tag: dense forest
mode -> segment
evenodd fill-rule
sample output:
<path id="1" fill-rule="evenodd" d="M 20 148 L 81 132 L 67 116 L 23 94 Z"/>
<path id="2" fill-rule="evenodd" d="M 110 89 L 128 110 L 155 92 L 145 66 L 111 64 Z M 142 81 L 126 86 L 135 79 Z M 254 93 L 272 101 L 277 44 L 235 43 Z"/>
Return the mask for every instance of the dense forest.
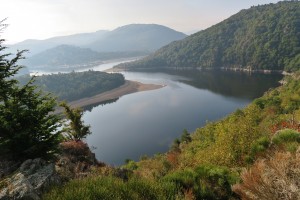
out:
<path id="1" fill-rule="evenodd" d="M 251 70 L 280 70 L 293 71 L 300 68 L 300 1 L 284 1 L 276 4 L 272 4 L 256 6 L 246 10 L 243 10 L 227 19 L 207 29 L 194 34 L 182 40 L 174 42 L 160 49 L 153 54 L 139 61 L 119 65 L 118 67 L 128 69 L 141 68 L 161 68 L 165 67 L 178 68 L 241 68 Z"/>
<path id="2" fill-rule="evenodd" d="M 34 85 L 39 86 L 43 91 L 52 93 L 57 96 L 59 100 L 64 100 L 71 101 L 83 98 L 92 96 L 118 87 L 124 84 L 125 80 L 123 75 L 115 73 L 111 74 L 103 72 L 95 71 L 87 71 L 85 72 L 59 73 L 60 74 L 45 75 L 36 77 Z M 30 78 L 29 76 L 23 76 L 18 78 L 21 84 L 27 83 Z"/>

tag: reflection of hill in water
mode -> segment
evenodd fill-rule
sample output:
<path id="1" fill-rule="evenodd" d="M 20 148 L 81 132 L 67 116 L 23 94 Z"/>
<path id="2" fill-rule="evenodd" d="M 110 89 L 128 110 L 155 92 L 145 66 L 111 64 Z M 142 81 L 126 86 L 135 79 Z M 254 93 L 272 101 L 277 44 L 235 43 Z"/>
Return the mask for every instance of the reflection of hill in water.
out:
<path id="1" fill-rule="evenodd" d="M 117 99 L 105 100 L 107 101 L 100 102 L 93 104 L 82 107 L 82 109 L 85 111 L 89 111 L 90 113 L 93 109 L 94 108 L 100 105 L 105 106 L 103 105 L 115 103 L 119 98 L 115 98 Z"/>
<path id="2" fill-rule="evenodd" d="M 183 77 L 183 79 L 179 79 L 179 81 L 200 89 L 206 89 L 218 94 L 220 94 L 224 96 L 251 99 L 257 98 L 261 96 L 270 88 L 274 87 L 279 86 L 279 81 L 284 77 L 280 74 L 272 74 L 252 73 L 227 71 L 211 70 L 205 70 L 201 71 L 197 70 L 165 70 L 160 72 Z"/>

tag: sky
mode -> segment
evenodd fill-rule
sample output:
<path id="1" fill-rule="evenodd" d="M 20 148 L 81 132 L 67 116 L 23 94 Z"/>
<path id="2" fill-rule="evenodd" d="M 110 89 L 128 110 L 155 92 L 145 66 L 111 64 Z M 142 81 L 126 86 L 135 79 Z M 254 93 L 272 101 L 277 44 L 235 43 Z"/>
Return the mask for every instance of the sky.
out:
<path id="1" fill-rule="evenodd" d="M 10 44 L 22 41 L 26 39 L 44 39 L 56 36 L 67 35 L 78 33 L 91 32 L 99 30 L 111 30 L 124 25 L 136 23 L 151 24 L 159 24 L 164 25 L 181 32 L 190 33 L 207 28 L 227 18 L 241 10 L 249 8 L 254 5 L 259 5 L 279 2 L 276 0 L 0 0 L 1 9 L 0 16 L 0 20 L 7 18 L 6 23 L 10 25 L 0 35 L 3 38 Z"/>

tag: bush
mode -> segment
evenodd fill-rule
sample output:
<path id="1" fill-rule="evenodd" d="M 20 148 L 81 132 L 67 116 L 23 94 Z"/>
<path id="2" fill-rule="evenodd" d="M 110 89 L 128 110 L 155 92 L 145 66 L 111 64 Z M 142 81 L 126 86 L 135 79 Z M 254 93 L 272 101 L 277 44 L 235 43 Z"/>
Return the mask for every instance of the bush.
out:
<path id="1" fill-rule="evenodd" d="M 170 174 L 164 177 L 163 181 L 166 182 L 175 183 L 182 193 L 187 195 L 192 196 L 197 199 L 227 199 L 230 197 L 235 196 L 231 190 L 231 185 L 238 181 L 238 175 L 230 172 L 227 168 L 223 167 L 212 166 L 206 165 L 202 165 L 194 170 L 190 169 L 186 169 L 182 171 L 177 171 Z"/>
<path id="2" fill-rule="evenodd" d="M 300 143 L 300 133 L 294 130 L 290 129 L 286 129 L 282 130 L 278 131 L 278 132 L 272 139 L 272 140 L 275 144 L 279 145 L 283 143 L 294 142 Z"/>
<path id="3" fill-rule="evenodd" d="M 251 150 L 250 155 L 246 158 L 248 159 L 246 159 L 249 164 L 253 163 L 258 154 L 262 153 L 267 150 L 268 146 L 269 148 L 270 143 L 269 139 L 266 137 L 262 137 L 260 138 L 251 145 Z"/>
<path id="4" fill-rule="evenodd" d="M 242 180 L 242 183 L 233 186 L 233 191 L 240 195 L 242 199 L 257 200 L 268 199 L 280 199 L 293 200 L 300 199 L 300 187 L 299 183 L 300 171 L 300 148 L 299 148 L 296 156 L 289 153 L 281 153 L 277 152 L 274 157 L 268 160 L 260 160 L 256 161 L 254 165 L 249 169 L 243 172 L 241 176 Z"/>

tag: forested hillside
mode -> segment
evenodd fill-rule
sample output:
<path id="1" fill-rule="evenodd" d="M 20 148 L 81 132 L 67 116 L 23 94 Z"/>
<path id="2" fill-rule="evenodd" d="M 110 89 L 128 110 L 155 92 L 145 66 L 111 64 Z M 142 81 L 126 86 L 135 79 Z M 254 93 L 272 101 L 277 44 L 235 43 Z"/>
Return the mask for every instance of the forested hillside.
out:
<path id="1" fill-rule="evenodd" d="M 36 68 L 45 70 L 49 70 L 50 68 L 55 69 L 59 69 L 59 67 L 66 67 L 66 66 L 70 67 L 79 66 L 77 65 L 83 66 L 87 64 L 96 63 L 101 63 L 99 62 L 104 61 L 116 59 L 139 56 L 144 56 L 148 54 L 148 52 L 97 52 L 87 48 L 83 48 L 75 46 L 67 45 L 59 45 L 59 46 L 46 50 L 31 57 L 21 62 L 23 64 L 27 66 L 31 69 Z"/>
<path id="2" fill-rule="evenodd" d="M 165 67 L 188 68 L 239 68 L 257 70 L 282 70 L 293 71 L 300 68 L 300 1 L 285 1 L 274 4 L 256 6 L 246 10 L 243 10 L 227 19 L 207 29 L 194 34 L 180 41 L 174 42 L 160 49 L 153 54 L 146 58 L 132 63 L 123 64 L 117 67 L 129 69 L 140 68 L 160 68 Z"/>
<path id="3" fill-rule="evenodd" d="M 57 96 L 59 100 L 64 100 L 71 101 L 76 100 L 82 98 L 89 97 L 118 87 L 124 84 L 125 80 L 123 75 L 115 73 L 111 74 L 103 72 L 95 71 L 88 71 L 84 72 L 60 73 L 59 74 L 45 75 L 36 77 L 36 81 L 33 83 L 46 92 L 50 92 Z M 20 83 L 23 84 L 27 83 L 30 78 L 29 76 L 19 78 Z"/>

